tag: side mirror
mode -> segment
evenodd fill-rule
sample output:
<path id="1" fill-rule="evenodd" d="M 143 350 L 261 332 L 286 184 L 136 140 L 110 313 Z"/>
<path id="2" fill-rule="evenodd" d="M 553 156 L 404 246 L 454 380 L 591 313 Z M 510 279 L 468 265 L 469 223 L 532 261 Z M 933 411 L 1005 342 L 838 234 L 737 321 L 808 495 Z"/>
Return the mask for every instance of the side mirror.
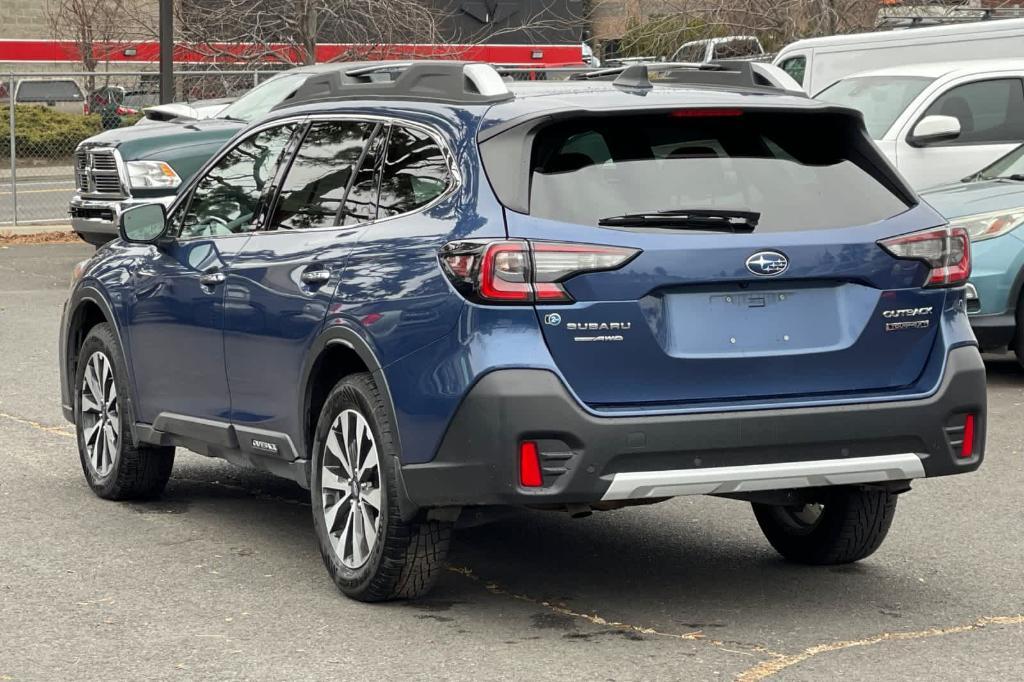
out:
<path id="1" fill-rule="evenodd" d="M 943 115 L 929 115 L 920 120 L 913 129 L 912 136 L 912 141 L 920 145 L 955 139 L 961 135 L 961 123 L 956 117 Z"/>
<path id="2" fill-rule="evenodd" d="M 164 235 L 166 229 L 165 208 L 161 203 L 136 205 L 119 214 L 119 235 L 126 242 L 133 243 L 154 244 Z"/>

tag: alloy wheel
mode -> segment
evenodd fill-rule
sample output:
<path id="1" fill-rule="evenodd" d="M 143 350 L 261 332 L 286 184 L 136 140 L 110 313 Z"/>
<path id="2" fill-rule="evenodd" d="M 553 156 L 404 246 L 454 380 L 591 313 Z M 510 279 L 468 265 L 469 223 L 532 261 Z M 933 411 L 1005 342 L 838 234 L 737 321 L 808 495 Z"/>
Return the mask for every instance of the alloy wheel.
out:
<path id="1" fill-rule="evenodd" d="M 112 362 L 103 352 L 97 351 L 89 357 L 85 370 L 80 393 L 82 427 L 89 466 L 99 478 L 105 477 L 113 470 L 115 456 L 120 442 L 121 422 Z"/>
<path id="2" fill-rule="evenodd" d="M 320 478 L 325 527 L 336 555 L 347 568 L 356 569 L 366 563 L 378 540 L 381 522 L 381 481 L 377 446 L 371 429 L 365 417 L 355 410 L 346 409 L 336 417 L 327 434 Z"/>

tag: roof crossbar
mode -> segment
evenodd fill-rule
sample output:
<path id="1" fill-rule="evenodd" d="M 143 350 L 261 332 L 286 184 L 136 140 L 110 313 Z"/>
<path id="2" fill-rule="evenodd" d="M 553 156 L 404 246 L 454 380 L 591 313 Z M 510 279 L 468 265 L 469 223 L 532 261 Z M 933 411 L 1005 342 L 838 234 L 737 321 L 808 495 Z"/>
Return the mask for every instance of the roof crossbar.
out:
<path id="1" fill-rule="evenodd" d="M 291 96 L 275 107 L 277 109 L 310 103 L 352 99 L 408 99 L 459 104 L 496 103 L 514 98 L 495 69 L 487 64 L 468 62 L 425 60 L 400 62 L 390 61 L 351 63 L 336 63 L 337 68 L 313 73 Z"/>
<path id="2" fill-rule="evenodd" d="M 612 80 L 615 86 L 631 88 L 651 88 L 650 74 L 656 74 L 655 83 L 694 85 L 717 85 L 721 86 L 779 90 L 786 89 L 764 72 L 764 65 L 746 60 L 719 60 L 701 63 L 667 62 L 627 65 L 576 73 L 569 76 L 570 80 Z"/>

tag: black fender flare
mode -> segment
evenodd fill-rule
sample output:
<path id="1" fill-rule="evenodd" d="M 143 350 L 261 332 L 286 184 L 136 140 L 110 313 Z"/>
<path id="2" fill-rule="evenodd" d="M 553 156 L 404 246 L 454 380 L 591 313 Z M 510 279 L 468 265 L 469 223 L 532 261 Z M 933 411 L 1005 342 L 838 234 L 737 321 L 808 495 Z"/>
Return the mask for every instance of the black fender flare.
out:
<path id="1" fill-rule="evenodd" d="M 64 325 L 61 334 L 61 367 L 62 403 L 66 412 L 68 407 L 73 405 L 72 384 L 74 379 L 71 373 L 72 361 L 77 357 L 77 349 L 72 348 L 72 323 L 81 307 L 88 303 L 96 305 L 100 310 L 106 321 L 112 328 L 117 339 L 128 374 L 128 383 L 131 393 L 126 397 L 129 403 L 130 415 L 134 415 L 130 421 L 134 430 L 135 380 L 133 366 L 128 353 L 123 335 L 112 305 L 103 290 L 90 282 L 79 285 L 72 293 L 67 303 Z M 73 422 L 73 413 L 69 420 Z"/>
<path id="2" fill-rule="evenodd" d="M 303 389 L 303 399 L 299 409 L 299 424 L 305 424 L 310 400 L 310 389 L 313 367 L 324 351 L 332 345 L 341 345 L 355 352 L 380 387 L 385 397 L 384 405 L 389 419 L 394 427 L 394 436 L 398 452 L 402 450 L 401 434 L 398 428 L 397 416 L 388 382 L 379 359 L 368 341 L 354 329 L 344 326 L 330 326 L 325 329 L 312 344 L 304 362 L 301 376 Z M 419 513 L 419 509 L 410 499 L 405 485 L 400 458 L 396 457 L 393 463 L 399 488 L 399 506 L 403 521 L 409 521 Z M 312 444 L 306 442 L 305 428 L 299 435 L 300 455 L 309 454 Z"/>

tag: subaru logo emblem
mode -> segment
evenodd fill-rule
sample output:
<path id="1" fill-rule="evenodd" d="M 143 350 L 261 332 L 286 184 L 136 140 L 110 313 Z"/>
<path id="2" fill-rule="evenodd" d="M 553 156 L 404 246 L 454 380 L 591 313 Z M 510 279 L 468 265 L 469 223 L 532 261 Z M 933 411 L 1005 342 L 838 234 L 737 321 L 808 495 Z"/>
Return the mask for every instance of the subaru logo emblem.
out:
<path id="1" fill-rule="evenodd" d="M 746 261 L 746 268 L 753 274 L 759 276 L 773 276 L 781 274 L 787 270 L 789 266 L 789 259 L 783 254 L 776 251 L 761 251 L 750 256 Z"/>
<path id="2" fill-rule="evenodd" d="M 562 320 L 560 314 L 556 313 L 549 313 L 544 316 L 544 321 L 546 325 L 556 326 L 560 324 Z"/>

